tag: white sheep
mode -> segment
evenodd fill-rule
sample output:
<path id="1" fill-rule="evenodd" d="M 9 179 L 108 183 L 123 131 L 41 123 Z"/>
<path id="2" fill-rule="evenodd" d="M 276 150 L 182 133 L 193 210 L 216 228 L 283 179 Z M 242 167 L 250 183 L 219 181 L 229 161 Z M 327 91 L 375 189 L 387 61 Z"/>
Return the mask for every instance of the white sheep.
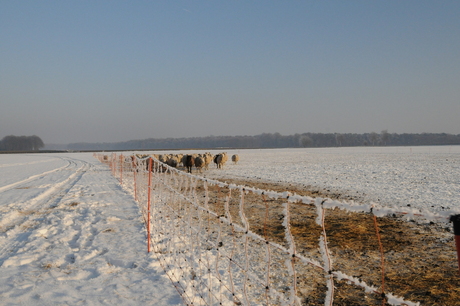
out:
<path id="1" fill-rule="evenodd" d="M 209 165 L 212 163 L 213 159 L 213 157 L 211 153 L 210 152 L 206 152 L 203 157 L 204 159 L 205 165 L 204 163 L 204 167 L 207 171 L 209 169 Z"/>

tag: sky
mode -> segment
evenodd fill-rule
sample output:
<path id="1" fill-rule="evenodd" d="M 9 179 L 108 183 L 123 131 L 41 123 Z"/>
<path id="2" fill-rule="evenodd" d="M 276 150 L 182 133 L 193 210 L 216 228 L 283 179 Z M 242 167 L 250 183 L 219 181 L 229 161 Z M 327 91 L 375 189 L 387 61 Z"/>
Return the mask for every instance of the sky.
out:
<path id="1" fill-rule="evenodd" d="M 275 132 L 285 135 L 300 133 L 363 133 L 387 130 L 391 133 L 443 133 L 460 134 L 460 1 L 391 0 L 361 1 L 119 1 L 14 1 L 0 0 L 0 139 L 8 135 L 38 135 L 45 143 L 113 142 L 150 138 L 256 135 Z"/>

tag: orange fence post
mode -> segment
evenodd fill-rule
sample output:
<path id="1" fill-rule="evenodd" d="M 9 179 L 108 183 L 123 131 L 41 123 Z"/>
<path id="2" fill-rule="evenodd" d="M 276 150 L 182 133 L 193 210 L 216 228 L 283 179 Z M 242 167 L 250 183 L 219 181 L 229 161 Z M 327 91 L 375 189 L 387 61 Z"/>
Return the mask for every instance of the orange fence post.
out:
<path id="1" fill-rule="evenodd" d="M 121 153 L 120 158 L 120 183 L 122 186 L 123 182 L 123 156 Z"/>
<path id="2" fill-rule="evenodd" d="M 382 305 L 386 305 L 385 288 L 385 262 L 383 245 L 381 241 L 381 237 L 379 227 L 377 222 L 377 218 L 375 214 L 373 214 L 373 219 L 379 246 L 381 257 L 381 294 L 383 298 L 382 301 Z"/>
<path id="3" fill-rule="evenodd" d="M 458 263 L 459 269 L 459 274 L 460 272 L 460 214 L 456 214 L 458 215 L 453 215 L 450 217 L 450 221 L 453 222 L 454 231 L 456 246 Z"/>
<path id="4" fill-rule="evenodd" d="M 150 221 L 151 201 L 151 195 L 152 167 L 152 159 L 150 156 L 148 164 L 148 201 L 147 224 L 147 238 L 148 240 L 147 245 L 148 249 L 148 253 L 150 253 Z"/>
<path id="5" fill-rule="evenodd" d="M 137 166 L 136 168 L 137 162 L 137 157 L 135 156 L 131 156 L 132 160 L 133 175 L 134 183 L 134 197 L 136 202 L 137 200 L 137 189 L 136 180 Z M 136 158 L 136 162 L 135 160 Z"/>

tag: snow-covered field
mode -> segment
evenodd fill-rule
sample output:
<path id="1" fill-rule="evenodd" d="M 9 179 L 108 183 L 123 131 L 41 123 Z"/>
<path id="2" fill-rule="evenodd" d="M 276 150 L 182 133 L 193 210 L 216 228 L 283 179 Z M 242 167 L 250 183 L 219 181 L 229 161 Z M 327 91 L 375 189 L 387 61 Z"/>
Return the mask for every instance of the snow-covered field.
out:
<path id="1" fill-rule="evenodd" d="M 237 165 L 227 162 L 225 169 L 221 171 L 214 168 L 203 175 L 213 177 L 232 177 L 248 179 L 267 180 L 274 182 L 290 183 L 306 187 L 313 190 L 330 191 L 330 193 L 341 194 L 343 199 L 350 198 L 365 203 L 376 202 L 383 206 L 398 207 L 410 207 L 432 212 L 449 211 L 460 213 L 460 146 L 427 146 L 425 147 L 372 147 L 338 148 L 276 149 L 252 150 L 228 150 L 228 155 L 239 154 L 240 160 Z"/>
<path id="2" fill-rule="evenodd" d="M 0 155 L 0 305 L 182 305 L 182 300 L 168 279 L 163 274 L 155 261 L 146 251 L 145 232 L 137 204 L 130 195 L 123 191 L 106 166 L 99 163 L 90 153 L 75 154 L 30 154 Z"/>
<path id="3" fill-rule="evenodd" d="M 107 167 L 101 164 L 89 153 L 66 153 L 44 154 L 0 154 L 0 305 L 103 305 L 107 304 L 120 305 L 177 305 L 183 302 L 152 256 L 146 253 L 145 232 L 138 206 L 131 195 L 122 189 Z M 228 162 L 223 170 L 213 168 L 202 174 L 210 177 L 256 179 L 303 185 L 309 188 L 345 194 L 365 203 L 378 202 L 382 205 L 401 207 L 411 206 L 426 211 L 445 211 L 460 212 L 460 146 L 434 147 L 393 147 L 245 150 L 228 150 L 228 155 L 239 154 L 241 159 L 237 165 Z M 168 153 L 163 150 L 150 153 Z"/>

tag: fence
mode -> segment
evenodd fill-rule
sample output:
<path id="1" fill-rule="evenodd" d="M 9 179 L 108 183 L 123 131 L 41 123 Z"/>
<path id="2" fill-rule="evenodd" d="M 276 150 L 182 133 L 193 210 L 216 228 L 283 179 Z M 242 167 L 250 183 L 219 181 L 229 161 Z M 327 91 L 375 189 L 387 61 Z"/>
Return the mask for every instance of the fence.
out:
<path id="1" fill-rule="evenodd" d="M 369 206 L 298 195 L 287 192 L 276 192 L 221 182 L 186 173 L 168 166 L 153 157 L 126 156 L 114 154 L 108 156 L 100 154 L 94 155 L 102 162 L 108 163 L 112 171 L 128 191 L 132 192 L 141 209 L 147 229 L 147 247 L 156 257 L 187 305 L 387 305 L 421 305 L 388 292 L 401 286 L 406 280 L 395 281 L 392 286 L 387 281 L 403 277 L 398 274 L 398 266 L 390 270 L 384 258 L 394 254 L 385 253 L 382 241 L 387 245 L 392 238 L 387 232 L 399 229 L 400 219 L 380 218 L 393 212 L 386 208 Z M 416 217 L 420 212 L 408 210 L 399 213 Z M 449 217 L 429 214 L 428 219 L 444 219 Z"/>

